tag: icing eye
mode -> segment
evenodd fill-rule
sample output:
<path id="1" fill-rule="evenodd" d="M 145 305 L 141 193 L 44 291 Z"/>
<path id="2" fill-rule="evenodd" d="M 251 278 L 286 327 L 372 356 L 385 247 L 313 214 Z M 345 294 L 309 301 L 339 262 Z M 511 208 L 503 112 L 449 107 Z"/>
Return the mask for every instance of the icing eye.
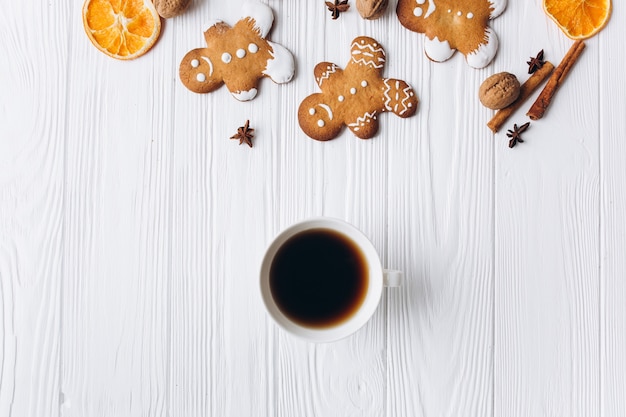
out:
<path id="1" fill-rule="evenodd" d="M 248 50 L 250 53 L 254 53 L 258 52 L 259 49 L 257 45 L 253 43 L 250 43 L 248 46 Z"/>
<path id="2" fill-rule="evenodd" d="M 363 80 L 361 83 L 362 88 L 363 87 L 367 87 L 368 84 L 367 81 Z"/>
<path id="3" fill-rule="evenodd" d="M 339 102 L 343 102 L 345 98 L 343 95 L 339 95 L 341 96 L 338 96 L 338 100 Z"/>
<path id="4" fill-rule="evenodd" d="M 232 58 L 232 57 L 228 52 L 227 54 L 226 52 L 222 54 L 221 58 L 223 62 L 227 64 L 231 62 Z"/>
<path id="5" fill-rule="evenodd" d="M 418 7 L 414 9 L 414 15 L 418 17 L 422 16 L 423 12 L 421 8 Z"/>
<path id="6" fill-rule="evenodd" d="M 417 0 L 417 4 L 421 4 L 420 5 L 425 3 L 425 0 Z"/>
<path id="7" fill-rule="evenodd" d="M 459 10 L 457 13 L 457 16 L 461 16 L 462 14 L 461 10 L 460 12 Z"/>
<path id="8" fill-rule="evenodd" d="M 314 108 L 310 108 L 309 110 L 309 114 L 312 115 L 314 115 L 316 112 Z"/>
<path id="9" fill-rule="evenodd" d="M 242 58 L 245 57 L 246 53 L 247 52 L 243 49 L 239 49 L 236 51 L 236 55 L 238 58 Z"/>
<path id="10" fill-rule="evenodd" d="M 472 14 L 474 13 L 469 12 L 467 15 L 468 20 L 469 19 L 472 19 L 474 15 Z"/>
<path id="11" fill-rule="evenodd" d="M 195 59 L 192 59 L 190 63 L 193 68 L 197 68 L 198 67 L 200 63 L 199 64 L 199 60 Z"/>
<path id="12" fill-rule="evenodd" d="M 203 73 L 198 73 L 196 76 L 197 81 L 201 82 L 205 82 L 206 80 L 206 75 Z"/>
<path id="13" fill-rule="evenodd" d="M 319 119 L 321 120 L 318 120 L 317 125 L 321 128 L 322 126 L 323 128 L 325 124 L 323 120 Z"/>
<path id="14" fill-rule="evenodd" d="M 355 89 L 354 87 L 350 89 L 350 93 L 354 95 L 355 93 L 356 95 L 356 87 Z"/>

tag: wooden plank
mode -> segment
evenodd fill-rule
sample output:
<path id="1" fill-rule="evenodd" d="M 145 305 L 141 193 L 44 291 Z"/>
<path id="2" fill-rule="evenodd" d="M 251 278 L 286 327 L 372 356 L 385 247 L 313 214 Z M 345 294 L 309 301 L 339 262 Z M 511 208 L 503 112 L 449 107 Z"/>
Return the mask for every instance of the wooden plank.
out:
<path id="1" fill-rule="evenodd" d="M 385 175 L 387 168 L 388 132 L 394 132 L 394 115 L 382 115 L 381 120 L 381 133 L 371 140 L 360 140 L 345 128 L 339 137 L 327 142 L 317 142 L 307 137 L 300 129 L 294 117 L 282 122 L 287 126 L 287 135 L 279 142 L 281 151 L 277 162 L 280 168 L 277 224 L 274 233 L 294 222 L 308 217 L 324 215 L 346 220 L 362 230 L 372 241 L 383 257 L 385 253 L 387 181 Z M 368 324 L 354 335 L 336 342 L 316 345 L 295 338 L 281 331 L 277 331 L 276 344 L 278 349 L 275 388 L 276 416 L 312 415 L 377 416 L 384 415 L 385 403 L 386 345 L 385 300 Z M 293 51 L 308 51 L 298 55 L 298 78 L 292 83 L 296 93 L 290 97 L 287 108 L 296 109 L 306 96 L 319 91 L 313 76 L 313 68 L 321 61 L 333 62 L 344 69 L 350 58 L 350 46 L 352 39 L 365 33 L 377 39 L 387 37 L 380 22 L 364 22 L 355 11 L 341 15 L 338 20 L 332 20 L 323 3 L 307 2 L 304 8 L 302 3 L 283 4 L 283 15 L 294 16 L 297 20 L 281 20 L 286 26 L 285 33 L 303 33 L 292 42 Z M 310 33 L 321 34 L 317 42 L 311 42 Z"/>
<path id="2" fill-rule="evenodd" d="M 3 57 L 0 72 L 0 200 L 0 416 L 59 416 L 59 398 L 60 362 L 63 258 L 64 160 L 66 128 L 65 121 L 68 80 L 64 65 L 68 58 L 68 16 L 63 4 L 46 7 L 30 2 L 18 2 L 4 5 L 0 18 L 0 53 Z M 38 27 L 35 31 L 24 29 Z"/>
<path id="3" fill-rule="evenodd" d="M 493 143 L 482 121 L 487 121 L 486 111 L 477 105 L 476 92 L 487 71 L 469 68 L 460 54 L 445 63 L 433 64 L 421 55 L 421 36 L 403 32 L 389 42 L 413 45 L 417 52 L 400 64 L 400 68 L 410 65 L 412 79 L 420 99 L 419 118 L 397 132 L 389 158 L 389 215 L 388 258 L 393 267 L 406 271 L 405 287 L 390 291 L 388 303 L 389 318 L 387 416 L 410 416 L 457 415 L 492 416 L 493 376 Z"/>
<path id="4" fill-rule="evenodd" d="M 170 306 L 168 296 L 171 272 L 172 198 L 171 174 L 173 133 L 172 128 L 171 41 L 162 38 L 145 56 L 128 62 L 114 60 L 96 50 L 85 37 L 82 27 L 74 26 L 72 32 L 72 55 L 68 75 L 72 81 L 69 98 L 64 223 L 65 261 L 62 363 L 63 415 L 68 416 L 104 415 L 131 416 L 139 415 L 160 416 L 166 413 L 169 348 L 168 318 Z"/>
<path id="5" fill-rule="evenodd" d="M 526 113 L 534 97 L 513 116 L 506 127 L 495 136 L 496 197 L 495 206 L 496 243 L 495 273 L 495 416 L 599 416 L 599 306 L 598 209 L 599 195 L 598 112 L 596 106 L 587 103 L 598 103 L 598 42 L 593 39 L 555 97 L 543 119 L 532 123 L 524 136 L 526 142 L 509 150 L 505 130 L 527 121 Z M 527 67 L 525 58 L 544 48 L 546 58 L 557 65 L 572 44 L 550 20 L 547 25 L 532 32 L 532 36 L 513 38 L 501 49 L 506 62 L 519 63 L 507 69 L 525 80 Z M 546 19 L 541 8 L 528 8 L 520 3 L 512 3 L 510 13 L 526 22 Z"/>
<path id="6" fill-rule="evenodd" d="M 277 219 L 278 178 L 282 173 L 277 161 L 280 141 L 292 139 L 291 131 L 285 129 L 284 110 L 294 91 L 287 85 L 276 85 L 268 79 L 262 80 L 257 97 L 250 102 L 239 102 L 223 87 L 209 94 L 198 94 L 188 91 L 177 78 L 178 63 L 189 50 L 205 45 L 203 34 L 208 20 L 221 19 L 232 26 L 241 16 L 241 4 L 207 2 L 193 6 L 194 13 L 181 17 L 181 24 L 174 29 L 175 82 L 174 87 L 175 109 L 173 134 L 177 144 L 173 151 L 173 214 L 171 304 L 169 324 L 171 335 L 169 395 L 168 414 L 190 416 L 273 416 L 275 337 L 263 310 L 258 283 L 258 272 L 266 241 Z M 247 120 L 255 131 L 252 148 L 229 139 Z M 286 19 L 275 19 L 271 40 L 292 49 L 285 34 Z M 276 17 L 279 2 L 272 5 Z"/>
<path id="7" fill-rule="evenodd" d="M 615 48 L 615 39 L 624 39 L 625 33 L 624 25 L 625 11 L 620 8 L 614 8 L 609 24 L 598 36 L 599 62 L 598 70 L 599 86 L 600 179 L 600 225 L 601 229 L 600 244 L 601 309 L 600 334 L 600 358 L 601 416 L 615 416 L 626 415 L 626 357 L 626 310 L 624 300 L 626 300 L 626 260 L 624 253 L 626 246 L 626 223 L 623 216 L 626 211 L 626 168 L 624 164 L 626 149 L 623 138 L 623 116 L 626 112 L 626 82 L 620 72 L 621 63 L 626 62 L 626 55 L 623 48 Z"/>

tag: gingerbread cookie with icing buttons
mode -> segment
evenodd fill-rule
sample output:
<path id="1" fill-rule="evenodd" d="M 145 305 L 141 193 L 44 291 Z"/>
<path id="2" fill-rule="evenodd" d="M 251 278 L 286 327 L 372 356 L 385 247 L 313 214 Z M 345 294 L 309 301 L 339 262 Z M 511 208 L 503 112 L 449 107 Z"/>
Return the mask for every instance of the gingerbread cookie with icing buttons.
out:
<path id="1" fill-rule="evenodd" d="M 398 0 L 397 14 L 401 24 L 412 31 L 425 34 L 424 49 L 428 58 L 436 62 L 442 62 L 448 60 L 457 50 L 464 55 L 468 64 L 475 68 L 482 68 L 486 66 L 493 60 L 498 48 L 498 37 L 489 25 L 489 21 L 500 15 L 506 7 L 507 0 Z"/>
<path id="2" fill-rule="evenodd" d="M 210 26 L 203 34 L 208 47 L 195 49 L 187 53 L 182 60 L 179 69 L 179 75 L 182 82 L 189 90 L 198 93 L 210 93 L 224 84 L 235 98 L 241 101 L 251 100 L 257 95 L 260 78 L 267 77 L 279 84 L 288 82 L 292 79 L 295 69 L 293 56 L 286 48 L 265 39 L 273 23 L 273 12 L 269 6 L 258 2 L 248 2 L 243 5 L 244 17 L 232 27 L 223 22 L 219 21 Z"/>
<path id="3" fill-rule="evenodd" d="M 330 140 L 338 136 L 345 124 L 357 137 L 364 139 L 372 138 L 378 131 L 380 113 L 391 112 L 402 118 L 410 117 L 417 111 L 418 99 L 412 88 L 404 81 L 382 77 L 387 55 L 378 41 L 368 37 L 359 37 L 353 40 L 351 47 L 351 58 L 344 71 L 334 63 L 324 62 L 317 64 L 314 70 L 315 79 L 321 91 L 305 98 L 299 107 L 298 118 L 302 130 L 311 138 L 322 141 Z"/>

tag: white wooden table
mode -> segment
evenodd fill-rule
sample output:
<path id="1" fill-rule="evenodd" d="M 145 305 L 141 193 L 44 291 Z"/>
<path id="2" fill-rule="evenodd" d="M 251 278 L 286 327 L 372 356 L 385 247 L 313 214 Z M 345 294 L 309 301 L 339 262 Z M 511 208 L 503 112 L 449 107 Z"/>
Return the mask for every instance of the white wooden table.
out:
<path id="1" fill-rule="evenodd" d="M 493 113 L 479 104 L 476 91 L 483 80 L 494 72 L 509 71 L 525 81 L 528 58 L 544 48 L 547 59 L 557 65 L 572 43 L 543 13 L 540 0 L 510 1 L 506 12 L 492 23 L 501 43 L 496 60 L 484 70 L 473 70 L 459 54 L 444 64 L 431 63 L 422 54 L 423 38 L 399 25 L 393 0 L 383 19 L 371 22 L 361 19 L 354 7 L 334 22 L 321 0 L 268 0 L 276 16 L 270 39 L 287 47 L 296 55 L 297 73 L 292 83 L 278 86 L 265 79 L 255 100 L 237 103 L 224 88 L 205 96 L 189 92 L 178 79 L 178 62 L 188 50 L 202 46 L 204 25 L 214 19 L 237 22 L 242 1 L 196 0 L 186 14 L 165 22 L 160 40 L 148 54 L 132 62 L 116 61 L 97 51 L 84 35 L 81 18 L 82 0 L 2 1 L 0 29 L 0 417 L 182 416 L 380 416 L 609 417 L 626 416 L 626 143 L 624 139 L 626 10 L 617 1 L 609 26 L 592 39 L 544 117 L 525 133 L 526 142 L 509 150 L 506 129 L 527 120 L 525 113 L 536 93 L 495 136 L 485 125 Z M 336 343 L 313 345 L 279 331 L 263 310 L 256 277 L 264 248 L 278 231 L 296 221 L 319 214 L 342 218 L 362 229 L 372 239 L 386 267 L 405 270 L 406 286 L 388 291 L 372 321 L 354 336 Z M 312 75 L 314 65 L 324 60 L 346 66 L 350 41 L 361 34 L 376 38 L 387 48 L 386 76 L 408 80 L 420 97 L 419 113 L 407 120 L 383 114 L 379 136 L 361 141 L 348 132 L 327 143 L 312 141 L 299 128 L 295 111 L 304 97 L 318 90 Z M 228 139 L 248 118 L 256 132 L 253 149 Z"/>

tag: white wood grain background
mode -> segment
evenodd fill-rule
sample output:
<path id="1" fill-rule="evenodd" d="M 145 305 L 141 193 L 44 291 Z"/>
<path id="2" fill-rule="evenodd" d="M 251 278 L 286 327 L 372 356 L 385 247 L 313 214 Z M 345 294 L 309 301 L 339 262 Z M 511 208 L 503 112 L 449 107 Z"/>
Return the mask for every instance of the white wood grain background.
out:
<path id="1" fill-rule="evenodd" d="M 394 13 L 396 0 L 382 20 L 364 22 L 353 8 L 334 22 L 320 0 L 267 0 L 277 17 L 270 38 L 295 54 L 298 74 L 290 84 L 278 86 L 265 79 L 255 101 L 240 104 L 223 88 L 209 95 L 192 94 L 177 79 L 178 62 L 187 51 L 203 45 L 204 24 L 213 19 L 238 21 L 242 1 L 196 0 L 185 14 L 165 22 L 159 42 L 148 54 L 132 62 L 116 62 L 97 51 L 84 35 L 81 19 L 82 0 L 2 1 L 0 27 L 0 417 L 199 416 L 614 417 L 626 416 L 626 146 L 624 141 L 626 12 L 617 1 L 608 27 L 592 39 L 544 118 L 531 124 L 523 144 L 509 150 L 505 130 L 526 120 L 524 106 L 496 136 L 485 125 L 493 113 L 480 105 L 475 95 L 482 80 L 495 72 L 508 71 L 526 79 L 526 60 L 543 48 L 547 58 L 556 64 L 572 44 L 542 12 L 541 0 L 510 1 L 506 12 L 492 24 L 502 43 L 495 61 L 482 71 L 469 68 L 459 54 L 444 64 L 430 63 L 422 53 L 423 38 L 401 27 Z M 357 225 L 371 238 L 386 266 L 406 271 L 406 286 L 388 291 L 372 321 L 355 335 L 337 343 L 316 345 L 297 340 L 278 329 L 264 312 L 258 291 L 257 272 L 265 246 L 278 231 L 295 221 L 317 215 L 336 216 Z M 318 143 L 306 137 L 297 126 L 296 109 L 302 99 L 317 90 L 312 73 L 314 65 L 325 60 L 346 66 L 350 41 L 361 34 L 377 38 L 387 49 L 386 76 L 408 80 L 420 98 L 419 112 L 409 120 L 383 115 L 380 135 L 366 142 L 346 132 L 332 142 Z M 257 132 L 252 150 L 228 139 L 248 118 Z"/>

